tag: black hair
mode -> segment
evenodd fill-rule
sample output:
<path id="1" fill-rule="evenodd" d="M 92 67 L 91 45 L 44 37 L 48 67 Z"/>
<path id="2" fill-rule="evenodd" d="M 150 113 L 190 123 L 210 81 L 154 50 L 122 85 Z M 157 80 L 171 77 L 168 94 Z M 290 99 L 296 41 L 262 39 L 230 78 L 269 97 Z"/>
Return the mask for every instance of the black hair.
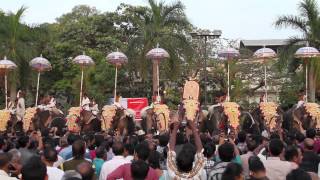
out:
<path id="1" fill-rule="evenodd" d="M 169 142 L 169 138 L 168 134 L 163 134 L 159 136 L 159 145 L 163 147 L 167 146 L 168 142 Z"/>
<path id="2" fill-rule="evenodd" d="M 215 144 L 211 142 L 207 143 L 204 145 L 204 151 L 203 153 L 206 158 L 210 158 L 214 155 L 216 148 Z"/>
<path id="3" fill-rule="evenodd" d="M 237 138 L 238 136 L 238 142 L 244 143 L 246 140 L 246 132 L 245 131 L 241 131 L 239 132 Z"/>
<path id="4" fill-rule="evenodd" d="M 285 156 L 284 154 L 285 160 L 290 161 L 292 161 L 295 156 L 296 158 L 299 154 L 298 148 L 294 146 L 288 146 L 285 150 Z"/>
<path id="5" fill-rule="evenodd" d="M 304 134 L 298 131 L 297 133 L 296 131 L 296 138 L 299 143 L 302 143 L 303 142 L 305 138 Z"/>
<path id="6" fill-rule="evenodd" d="M 292 170 L 286 177 L 286 180 L 312 180 L 311 176 L 306 172 L 301 169 L 294 169 L 296 170 Z"/>
<path id="7" fill-rule="evenodd" d="M 67 138 L 67 141 L 69 145 L 71 145 L 77 140 L 81 139 L 81 137 L 79 135 L 69 134 Z"/>
<path id="8" fill-rule="evenodd" d="M 123 155 L 124 151 L 124 146 L 122 142 L 116 141 L 118 142 L 114 142 L 112 146 L 112 150 L 113 152 L 116 156 Z"/>
<path id="9" fill-rule="evenodd" d="M 279 139 L 272 139 L 269 143 L 269 152 L 274 156 L 278 156 L 282 153 L 284 146 L 281 140 Z"/>
<path id="10" fill-rule="evenodd" d="M 184 172 L 190 172 L 192 169 L 194 158 L 196 151 L 196 149 L 193 144 L 189 143 L 188 143 L 184 145 L 183 146 L 181 151 L 178 155 L 176 159 L 177 163 L 177 164 L 179 171 Z"/>
<path id="11" fill-rule="evenodd" d="M 7 153 L 0 153 L 0 169 L 1 169 L 7 165 L 10 161 L 10 155 Z"/>
<path id="12" fill-rule="evenodd" d="M 246 145 L 249 151 L 254 151 L 257 147 L 258 146 L 255 140 L 251 139 L 247 139 L 249 140 L 246 140 Z"/>
<path id="13" fill-rule="evenodd" d="M 85 153 L 85 142 L 82 140 L 76 140 L 72 145 L 72 154 L 75 159 L 80 159 L 84 157 Z"/>
<path id="14" fill-rule="evenodd" d="M 243 171 L 242 166 L 237 163 L 229 163 L 226 168 L 222 175 L 221 180 L 233 180 L 237 178 L 235 177 L 240 177 Z"/>
<path id="15" fill-rule="evenodd" d="M 262 162 L 258 156 L 251 156 L 248 160 L 249 170 L 253 172 L 266 171 L 266 170 L 263 163 Z"/>
<path id="16" fill-rule="evenodd" d="M 53 162 L 52 163 L 57 161 L 58 156 L 57 152 L 54 148 L 48 147 L 43 150 L 43 155 L 45 159 L 49 162 Z"/>
<path id="17" fill-rule="evenodd" d="M 150 151 L 147 141 L 146 143 L 145 141 L 140 143 L 135 147 L 135 151 L 138 157 L 138 159 L 145 161 L 148 159 L 150 152 Z"/>
<path id="18" fill-rule="evenodd" d="M 141 160 L 137 160 L 137 161 L 132 162 L 131 167 L 131 173 L 133 180 L 144 180 L 147 176 L 149 170 L 149 166 L 148 165 L 145 161 Z"/>
<path id="19" fill-rule="evenodd" d="M 314 128 L 310 128 L 308 129 L 307 129 L 306 133 L 306 137 L 309 138 L 314 139 L 316 135 L 316 130 Z"/>
<path id="20" fill-rule="evenodd" d="M 272 133 L 270 136 L 270 140 L 275 139 L 280 139 L 280 138 L 279 134 L 275 133 Z"/>
<path id="21" fill-rule="evenodd" d="M 218 151 L 219 156 L 221 160 L 221 161 L 226 162 L 230 162 L 234 157 L 234 145 L 233 145 L 230 143 L 227 142 L 219 146 Z"/>
<path id="22" fill-rule="evenodd" d="M 128 155 L 133 155 L 134 153 L 134 146 L 135 145 L 131 144 L 128 143 L 124 145 L 124 149 L 130 154 Z"/>
<path id="23" fill-rule="evenodd" d="M 101 135 L 95 135 L 95 146 L 98 147 L 104 142 L 104 137 Z"/>
<path id="24" fill-rule="evenodd" d="M 99 158 L 103 158 L 104 157 L 106 153 L 106 150 L 103 146 L 99 146 L 96 150 L 96 157 Z"/>
<path id="25" fill-rule="evenodd" d="M 27 145 L 29 141 L 29 137 L 27 136 L 21 136 L 22 137 L 19 137 L 17 142 L 18 142 L 19 149 L 20 148 L 25 148 Z"/>
<path id="26" fill-rule="evenodd" d="M 44 180 L 47 175 L 47 169 L 45 164 L 41 161 L 40 157 L 36 156 L 32 156 L 24 165 L 21 170 L 22 178 L 24 180 Z"/>
<path id="27" fill-rule="evenodd" d="M 186 142 L 185 137 L 183 133 L 179 132 L 178 134 L 177 132 L 176 141 L 176 145 L 180 145 L 185 143 Z"/>
<path id="28" fill-rule="evenodd" d="M 154 169 L 160 169 L 160 153 L 156 151 L 151 151 L 149 155 L 148 162 L 150 166 Z"/>

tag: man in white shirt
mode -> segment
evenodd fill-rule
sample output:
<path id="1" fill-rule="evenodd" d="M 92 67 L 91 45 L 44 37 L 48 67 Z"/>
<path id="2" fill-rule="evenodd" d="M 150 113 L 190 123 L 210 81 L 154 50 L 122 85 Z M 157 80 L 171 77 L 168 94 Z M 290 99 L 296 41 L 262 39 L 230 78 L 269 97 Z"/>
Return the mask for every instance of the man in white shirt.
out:
<path id="1" fill-rule="evenodd" d="M 9 167 L 10 159 L 9 155 L 6 153 L 0 153 L 0 179 L 3 180 L 17 180 L 16 178 L 12 177 L 11 177 L 8 175 L 9 171 Z"/>
<path id="2" fill-rule="evenodd" d="M 99 180 L 106 180 L 108 175 L 111 173 L 120 166 L 127 163 L 130 163 L 130 161 L 126 160 L 124 156 L 123 157 L 124 151 L 124 147 L 123 143 L 119 142 L 115 142 L 112 147 L 112 150 L 115 156 L 110 160 L 105 162 L 102 166 L 100 174 Z"/>
<path id="3" fill-rule="evenodd" d="M 64 173 L 61 169 L 57 169 L 59 168 L 53 166 L 54 162 L 56 162 L 58 158 L 57 151 L 55 149 L 51 148 L 45 148 L 43 152 L 43 154 L 41 158 L 44 163 L 46 164 L 47 168 L 47 170 L 48 180 L 61 180 L 62 176 L 63 178 Z"/>
<path id="4" fill-rule="evenodd" d="M 292 170 L 297 168 L 298 166 L 294 163 L 280 160 L 280 156 L 283 151 L 284 147 L 283 142 L 279 139 L 272 139 L 269 144 L 269 158 L 268 156 L 267 160 L 262 160 L 266 170 L 266 174 L 269 179 L 276 180 L 281 180 L 286 179 L 287 174 L 289 174 Z"/>

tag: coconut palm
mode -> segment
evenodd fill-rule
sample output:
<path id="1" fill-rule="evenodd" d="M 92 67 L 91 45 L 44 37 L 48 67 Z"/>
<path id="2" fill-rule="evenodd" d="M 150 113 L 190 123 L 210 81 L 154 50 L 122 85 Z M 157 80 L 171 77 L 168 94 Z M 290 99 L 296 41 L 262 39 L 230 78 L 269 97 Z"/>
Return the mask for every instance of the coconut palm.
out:
<path id="1" fill-rule="evenodd" d="M 290 68 L 294 67 L 294 70 L 299 66 L 298 61 L 291 61 L 294 60 L 293 55 L 297 48 L 303 45 L 307 44 L 314 47 L 319 48 L 320 46 L 320 15 L 319 8 L 315 0 L 304 0 L 298 4 L 298 9 L 300 13 L 299 15 L 284 15 L 279 17 L 275 23 L 276 27 L 281 28 L 286 27 L 290 27 L 298 30 L 302 34 L 299 36 L 295 36 L 290 38 L 287 45 L 283 49 L 281 53 L 280 59 L 282 63 L 286 65 Z M 318 61 L 314 58 L 309 61 L 306 65 L 310 70 L 308 74 L 309 88 L 308 86 L 310 100 L 313 101 L 315 100 L 316 84 L 316 80 L 320 78 L 319 67 L 320 69 L 320 61 Z"/>

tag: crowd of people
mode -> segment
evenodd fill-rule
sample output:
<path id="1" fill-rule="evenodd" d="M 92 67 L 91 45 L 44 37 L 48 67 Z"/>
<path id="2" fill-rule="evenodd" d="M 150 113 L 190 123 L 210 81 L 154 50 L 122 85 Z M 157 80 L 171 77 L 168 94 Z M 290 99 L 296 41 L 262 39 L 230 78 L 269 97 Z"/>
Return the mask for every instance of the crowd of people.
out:
<path id="1" fill-rule="evenodd" d="M 206 133 L 199 133 L 194 121 L 188 121 L 187 125 L 181 124 L 177 117 L 171 117 L 176 118 L 171 125 L 169 131 L 158 134 L 153 134 L 140 131 L 136 134 L 128 136 L 120 136 L 109 133 L 95 132 L 84 134 L 76 134 L 68 132 L 59 136 L 48 131 L 38 131 L 5 133 L 0 136 L 0 180 L 7 180 L 19 179 L 28 180 L 114 180 L 118 179 L 131 180 L 140 180 L 145 179 L 156 180 L 185 179 L 204 180 L 297 180 L 309 180 L 319 179 L 320 143 L 316 129 L 309 129 L 304 133 L 298 132 L 288 132 L 281 129 L 273 132 L 264 131 L 261 135 L 253 135 L 242 131 L 226 134 L 222 132 Z"/>

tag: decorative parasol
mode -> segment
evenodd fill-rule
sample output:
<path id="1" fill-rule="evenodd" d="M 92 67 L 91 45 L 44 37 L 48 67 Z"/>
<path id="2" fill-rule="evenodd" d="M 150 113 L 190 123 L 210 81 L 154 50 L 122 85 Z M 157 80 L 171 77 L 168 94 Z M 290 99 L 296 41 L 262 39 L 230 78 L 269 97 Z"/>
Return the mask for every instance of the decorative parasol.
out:
<path id="1" fill-rule="evenodd" d="M 106 58 L 108 62 L 114 65 L 115 65 L 116 70 L 115 73 L 115 79 L 114 96 L 114 102 L 116 101 L 117 91 L 117 81 L 118 67 L 120 67 L 122 65 L 127 63 L 128 62 L 128 58 L 127 57 L 124 53 L 118 51 L 118 50 L 115 52 L 111 52 L 113 53 L 108 54 Z"/>
<path id="2" fill-rule="evenodd" d="M 7 60 L 6 55 L 3 60 L 0 60 L 0 69 L 3 69 L 5 72 L 5 100 L 6 110 L 7 108 L 7 100 L 8 96 L 7 91 L 7 71 L 12 70 L 16 68 L 17 68 L 16 64 L 13 62 L 9 60 Z"/>
<path id="3" fill-rule="evenodd" d="M 40 76 L 41 72 L 48 71 L 52 69 L 50 62 L 45 58 L 42 57 L 42 53 L 40 56 L 41 57 L 37 57 L 33 59 L 29 62 L 29 64 L 32 68 L 33 69 L 37 71 L 38 71 L 37 86 L 36 97 L 35 106 L 37 106 L 38 100 L 39 84 L 40 80 Z"/>
<path id="4" fill-rule="evenodd" d="M 230 101 L 230 72 L 229 61 L 232 61 L 230 60 L 235 59 L 239 57 L 240 55 L 239 51 L 233 48 L 228 48 L 224 50 L 223 50 L 219 52 L 218 51 L 218 56 L 223 60 L 227 60 L 227 87 L 228 85 L 227 94 L 227 101 Z"/>
<path id="5" fill-rule="evenodd" d="M 91 57 L 87 56 L 83 51 L 83 54 L 81 55 L 76 56 L 73 60 L 73 63 L 80 65 L 81 69 L 81 79 L 80 96 L 80 105 L 81 107 L 82 99 L 83 84 L 84 68 L 85 67 L 90 66 L 95 64 Z"/>
<path id="6" fill-rule="evenodd" d="M 152 60 L 153 62 L 153 71 L 154 73 L 156 69 L 156 74 L 153 74 L 153 79 L 154 83 L 153 87 L 153 93 L 156 89 L 157 91 L 157 102 L 161 101 L 160 100 L 159 85 L 159 65 L 160 61 L 164 60 L 165 59 L 170 57 L 170 56 L 167 51 L 161 48 L 159 48 L 159 44 L 157 44 L 157 47 L 153 49 L 150 50 L 146 55 L 147 58 Z M 156 81 L 157 83 L 156 85 L 155 83 Z"/>
<path id="7" fill-rule="evenodd" d="M 306 103 L 308 100 L 308 67 L 307 60 L 314 57 L 319 57 L 320 55 L 319 51 L 316 48 L 307 46 L 306 47 L 302 47 L 297 50 L 295 54 L 296 59 L 297 58 L 304 59 L 304 62 L 306 66 L 305 75 L 306 81 L 305 79 L 306 99 Z"/>
<path id="8" fill-rule="evenodd" d="M 253 56 L 254 56 L 254 58 L 258 59 L 262 59 L 264 62 L 264 77 L 265 87 L 264 85 L 265 89 L 265 102 L 269 101 L 268 100 L 267 87 L 267 66 L 265 62 L 265 61 L 273 59 L 276 57 L 276 52 L 270 48 L 262 47 L 264 48 L 259 49 L 256 51 L 255 52 Z"/>

